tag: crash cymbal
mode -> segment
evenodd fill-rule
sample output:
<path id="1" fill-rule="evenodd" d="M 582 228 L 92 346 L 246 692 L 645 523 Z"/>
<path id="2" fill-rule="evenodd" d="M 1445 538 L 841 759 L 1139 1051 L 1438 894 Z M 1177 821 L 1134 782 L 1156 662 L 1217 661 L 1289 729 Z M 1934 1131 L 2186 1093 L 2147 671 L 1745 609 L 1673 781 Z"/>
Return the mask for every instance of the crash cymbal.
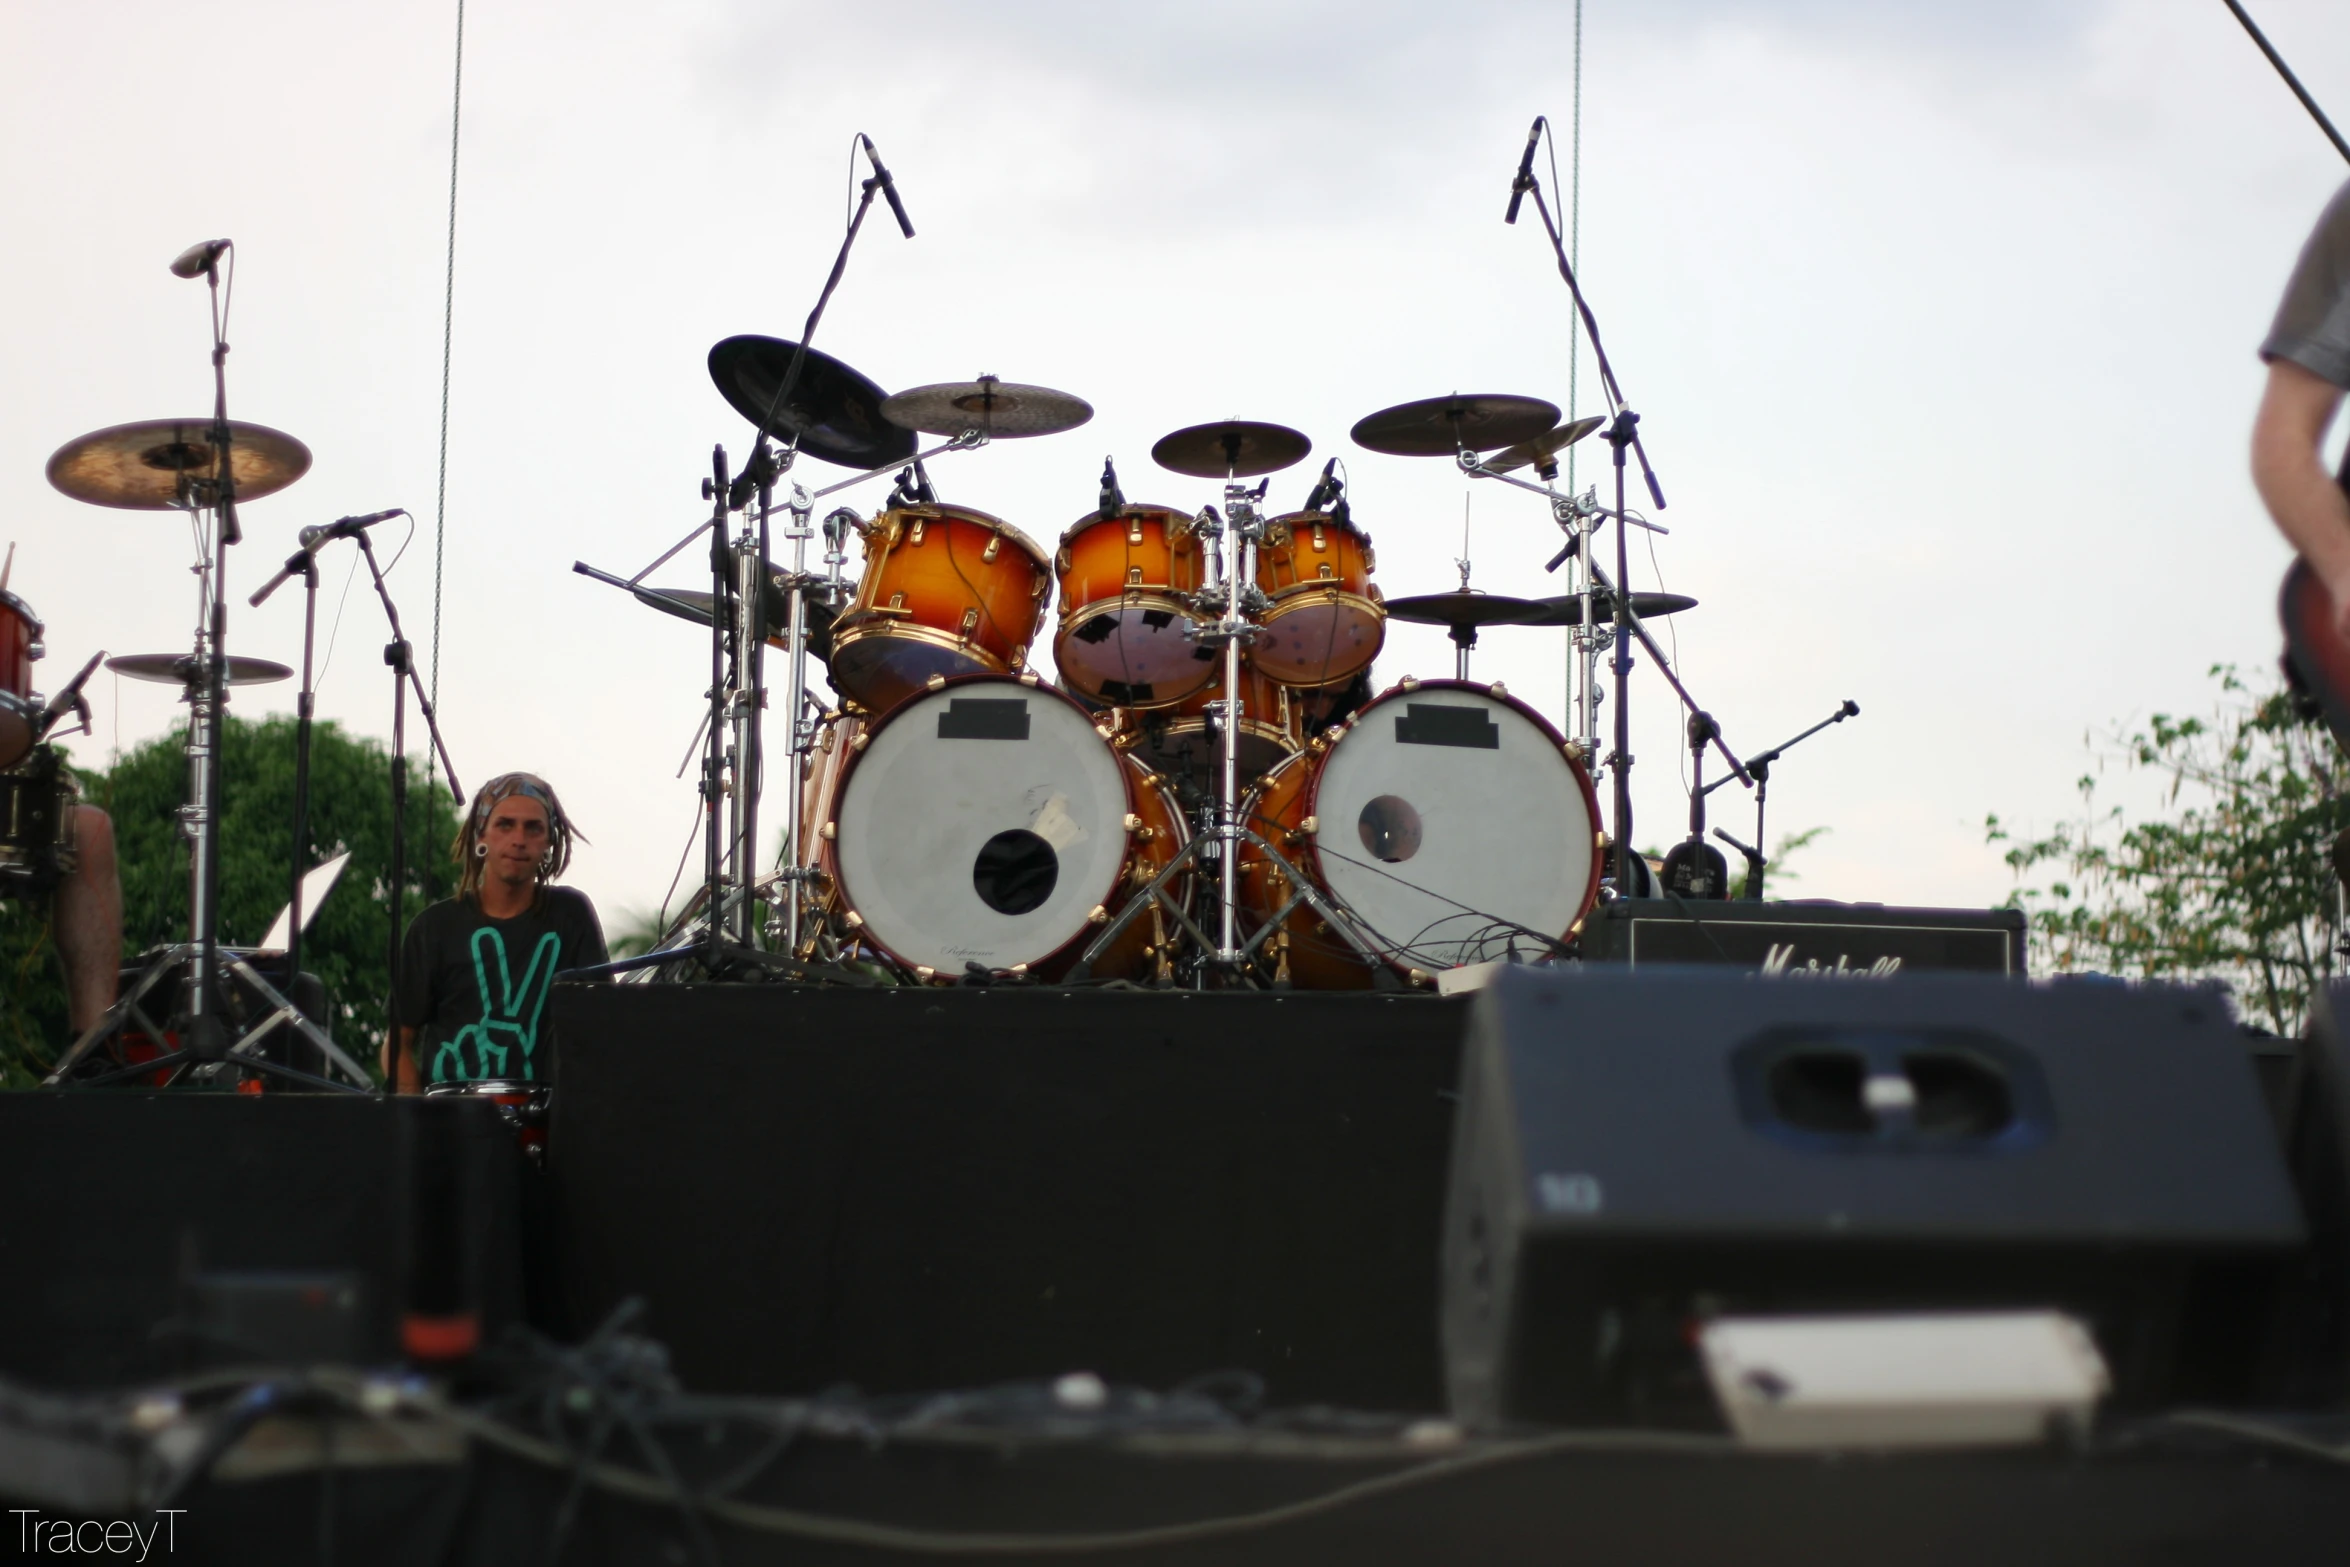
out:
<path id="1" fill-rule="evenodd" d="M 46 467 L 49 483 L 71 498 L 116 509 L 170 509 L 188 504 L 211 505 L 216 496 L 217 454 L 211 443 L 212 419 L 148 420 L 107 428 L 79 437 L 55 451 Z M 300 440 L 269 427 L 233 421 L 229 427 L 236 500 L 247 503 L 281 490 L 299 479 L 311 467 L 311 453 Z"/>
<path id="2" fill-rule="evenodd" d="M 1352 439 L 1364 448 L 1389 455 L 1450 457 L 1463 448 L 1481 452 L 1539 438 L 1559 421 L 1560 409 L 1540 399 L 1497 394 L 1455 395 L 1394 406 L 1365 417 L 1352 428 Z"/>
<path id="3" fill-rule="evenodd" d="M 1418 623 L 1436 624 L 1458 629 L 1500 624 L 1531 624 L 1544 612 L 1546 602 L 1466 590 L 1387 600 L 1385 606 L 1388 618 Z"/>
<path id="4" fill-rule="evenodd" d="M 1673 614 L 1696 606 L 1697 600 L 1686 595 L 1636 591 L 1630 596 L 1633 615 L 1643 620 Z M 1581 616 L 1581 601 L 1577 594 L 1540 599 L 1543 612 L 1539 617 L 1521 623 L 1546 627 L 1579 625 Z M 1595 619 L 1610 623 L 1614 616 L 1612 596 L 1602 590 L 1593 594 Z"/>
<path id="5" fill-rule="evenodd" d="M 1183 428 L 1162 438 L 1152 449 L 1153 460 L 1170 471 L 1204 478 L 1251 477 L 1283 470 L 1304 459 L 1313 450 L 1310 438 L 1292 428 L 1261 422 L 1228 420 Z"/>
<path id="6" fill-rule="evenodd" d="M 662 612 L 707 628 L 711 624 L 712 594 L 706 590 L 658 589 L 640 586 L 632 590 L 639 601 Z M 806 593 L 810 652 L 828 660 L 831 647 L 831 624 L 837 612 L 821 601 L 821 583 L 814 583 Z M 770 626 L 768 646 L 788 650 L 789 599 L 782 583 L 772 580 L 766 610 Z"/>
<path id="7" fill-rule="evenodd" d="M 144 655 L 124 655 L 108 658 L 105 665 L 116 673 L 143 681 L 168 684 L 187 685 L 195 670 L 195 661 L 190 654 L 161 653 Z M 289 666 L 269 660 L 232 655 L 228 660 L 225 684 L 237 686 L 271 683 L 288 679 L 294 673 Z"/>
<path id="8" fill-rule="evenodd" d="M 801 453 L 848 468 L 877 468 L 909 459 L 917 448 L 912 432 L 889 422 L 880 411 L 886 396 L 878 385 L 829 355 L 809 350 L 787 404 L 777 413 L 767 433 L 787 442 L 797 433 Z M 756 425 L 765 418 L 797 347 L 788 340 L 745 334 L 723 340 L 712 348 L 707 359 L 712 379 L 728 403 Z"/>
<path id="9" fill-rule="evenodd" d="M 1534 439 L 1517 443 L 1484 459 L 1484 465 L 1489 471 L 1506 472 L 1531 464 L 1552 465 L 1547 462 L 1557 453 L 1592 434 L 1607 422 L 1603 416 L 1588 416 L 1559 426 Z"/>
<path id="10" fill-rule="evenodd" d="M 928 385 L 893 394 L 880 407 L 887 420 L 908 430 L 953 437 L 974 428 L 994 438 L 1018 438 L 1057 434 L 1084 424 L 1092 418 L 1095 409 L 1080 397 L 1049 388 L 1005 382 L 987 374 L 972 382 Z"/>

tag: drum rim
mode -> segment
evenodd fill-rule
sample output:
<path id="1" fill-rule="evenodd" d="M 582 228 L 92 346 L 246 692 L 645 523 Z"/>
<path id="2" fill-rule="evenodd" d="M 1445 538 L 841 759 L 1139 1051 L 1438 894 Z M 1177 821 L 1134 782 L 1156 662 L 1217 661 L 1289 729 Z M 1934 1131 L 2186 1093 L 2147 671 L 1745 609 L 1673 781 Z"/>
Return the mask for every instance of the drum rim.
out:
<path id="1" fill-rule="evenodd" d="M 0 606 L 17 612 L 29 623 L 32 640 L 38 640 L 45 635 L 45 623 L 41 617 L 21 595 L 6 589 L 0 589 Z"/>
<path id="2" fill-rule="evenodd" d="M 883 939 L 863 915 L 849 889 L 840 858 L 840 815 L 859 767 L 867 760 L 880 733 L 922 701 L 970 684 L 1017 685 L 1028 691 L 1045 693 L 1069 706 L 1103 742 L 1126 785 L 1130 815 L 1135 789 L 1144 788 L 1167 789 L 1162 775 L 1112 742 L 1093 710 L 1031 670 L 1017 675 L 978 673 L 949 677 L 869 719 L 864 742 L 844 762 L 821 830 L 833 862 L 829 872 L 841 914 L 855 916 L 856 939 L 869 943 L 895 964 L 918 976 L 927 969 L 934 977 L 946 971 L 910 960 Z M 1068 941 L 1015 967 L 1028 972 L 1051 964 L 1087 940 L 1102 927 L 1089 921 Z M 1129 836 L 1129 849 L 1107 893 L 1114 898 L 1127 881 L 1133 845 Z M 1184 820 L 1170 799 L 1171 816 L 1180 831 Z"/>
<path id="3" fill-rule="evenodd" d="M 1598 798 L 1587 767 L 1570 741 L 1536 709 L 1509 693 L 1500 682 L 1489 683 L 1451 678 L 1427 680 L 1407 678 L 1372 696 L 1319 751 L 1311 746 L 1265 772 L 1244 809 L 1250 822 L 1257 821 L 1256 795 L 1270 788 L 1279 772 L 1293 765 L 1313 764 L 1301 790 L 1300 819 L 1319 816 L 1319 793 L 1328 759 L 1363 720 L 1391 699 L 1427 691 L 1463 691 L 1497 700 L 1530 720 L 1560 753 L 1583 796 L 1593 826 L 1594 842 L 1591 867 L 1576 913 L 1566 930 L 1553 938 L 1564 943 L 1577 937 L 1597 900 L 1602 863 L 1597 841 L 1603 835 Z M 1326 893 L 1330 888 L 1320 855 L 1320 828 L 1302 840 L 1302 867 Z M 1408 975 L 1414 965 L 1384 953 L 1380 958 L 1392 969 Z"/>
<path id="4" fill-rule="evenodd" d="M 1041 571 L 1049 575 L 1054 571 L 1054 560 L 1033 538 L 1010 522 L 974 507 L 951 502 L 929 502 L 905 506 L 886 508 L 877 515 L 873 527 L 882 527 L 892 518 L 910 516 L 968 522 L 985 527 L 1007 538 L 1028 555 Z"/>
<path id="5" fill-rule="evenodd" d="M 1081 517 L 1062 531 L 1057 542 L 1060 548 L 1066 548 L 1073 540 L 1086 531 L 1135 516 L 1179 520 L 1187 524 L 1196 523 L 1196 514 L 1176 507 L 1147 502 L 1129 502 L 1110 517 L 1104 518 L 1097 508 Z"/>
<path id="6" fill-rule="evenodd" d="M 990 653 L 975 640 L 904 618 L 877 616 L 865 610 L 869 618 L 835 635 L 832 654 L 824 661 L 830 670 L 843 648 L 885 636 L 898 640 L 919 642 L 949 650 L 968 651 L 972 656 L 1000 667 L 947 678 L 971 678 L 1009 674 L 1024 668 L 1032 643 L 1017 643 L 1008 661 Z M 837 685 L 840 677 L 836 672 L 833 679 Z"/>

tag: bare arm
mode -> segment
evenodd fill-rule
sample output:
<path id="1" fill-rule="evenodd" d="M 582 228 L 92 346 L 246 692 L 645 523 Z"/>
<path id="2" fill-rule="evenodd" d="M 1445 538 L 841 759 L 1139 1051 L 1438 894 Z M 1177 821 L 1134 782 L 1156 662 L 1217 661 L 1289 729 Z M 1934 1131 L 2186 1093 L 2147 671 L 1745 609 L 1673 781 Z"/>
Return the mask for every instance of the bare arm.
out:
<path id="1" fill-rule="evenodd" d="M 421 1091 L 415 1056 L 415 1028 L 402 1025 L 398 1030 L 397 1077 L 395 1092 L 414 1093 Z M 395 1068 L 390 1042 L 388 1038 L 379 1055 L 379 1064 L 388 1082 L 392 1080 Z"/>
<path id="2" fill-rule="evenodd" d="M 2252 473 L 2257 489 L 2278 527 L 2331 591 L 2338 626 L 2350 634 L 2350 500 L 2325 467 L 2321 451 L 2322 439 L 2342 399 L 2342 390 L 2296 364 L 2282 359 L 2273 361 L 2252 437 Z"/>

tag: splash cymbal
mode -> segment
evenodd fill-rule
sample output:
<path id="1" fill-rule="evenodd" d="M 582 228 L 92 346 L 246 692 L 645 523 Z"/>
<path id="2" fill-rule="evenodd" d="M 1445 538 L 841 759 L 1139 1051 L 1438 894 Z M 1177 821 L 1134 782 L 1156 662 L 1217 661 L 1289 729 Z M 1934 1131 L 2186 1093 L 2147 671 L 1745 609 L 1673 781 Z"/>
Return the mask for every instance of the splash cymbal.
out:
<path id="1" fill-rule="evenodd" d="M 1630 599 L 1632 613 L 1642 620 L 1674 614 L 1696 606 L 1699 601 L 1687 595 L 1635 590 Z M 1563 595 L 1537 601 L 1543 612 L 1539 617 L 1521 623 L 1547 627 L 1579 625 L 1581 618 L 1580 595 Z M 1603 623 L 1612 622 L 1614 615 L 1612 594 L 1596 590 L 1593 594 L 1595 620 Z"/>
<path id="2" fill-rule="evenodd" d="M 1162 438 L 1152 449 L 1153 460 L 1170 471 L 1202 478 L 1251 477 L 1281 471 L 1304 459 L 1312 450 L 1312 441 L 1301 432 L 1272 423 L 1228 420 L 1183 428 Z"/>
<path id="3" fill-rule="evenodd" d="M 1352 439 L 1367 449 L 1389 455 L 1451 457 L 1460 449 L 1484 451 L 1537 439 L 1559 422 L 1560 409 L 1540 399 L 1498 394 L 1453 395 L 1394 406 L 1365 417 L 1352 428 Z"/>
<path id="4" fill-rule="evenodd" d="M 974 382 L 934 384 L 915 388 L 889 396 L 880 407 L 884 418 L 905 429 L 950 437 L 975 429 L 995 438 L 1020 438 L 1056 434 L 1082 425 L 1093 417 L 1094 408 L 1082 398 L 1049 388 L 1005 382 L 986 374 Z"/>
<path id="5" fill-rule="evenodd" d="M 912 432 L 889 422 L 881 411 L 886 396 L 878 385 L 840 361 L 810 349 L 787 403 L 777 412 L 766 433 L 784 442 L 798 436 L 800 453 L 854 470 L 876 468 L 910 459 L 917 447 Z M 756 426 L 766 418 L 797 347 L 792 341 L 756 335 L 738 335 L 718 342 L 707 355 L 711 378 L 728 403 Z"/>
<path id="6" fill-rule="evenodd" d="M 163 653 L 143 655 L 122 655 L 106 659 L 108 669 L 130 678 L 156 683 L 186 685 L 198 675 L 196 662 L 190 653 Z M 293 672 L 289 666 L 265 659 L 232 655 L 228 658 L 225 683 L 232 686 L 272 683 L 290 678 Z"/>
<path id="7" fill-rule="evenodd" d="M 1556 427 L 1542 436 L 1515 444 L 1486 458 L 1483 465 L 1492 472 L 1507 472 L 1534 463 L 1546 476 L 1556 468 L 1550 460 L 1559 452 L 1592 434 L 1607 423 L 1602 416 L 1587 416 Z"/>
<path id="8" fill-rule="evenodd" d="M 67 442 L 52 455 L 45 470 L 50 484 L 71 498 L 110 508 L 160 510 L 212 504 L 217 494 L 218 454 L 212 444 L 211 418 L 142 421 L 99 430 Z M 308 471 L 313 457 L 298 439 L 269 427 L 232 421 L 230 427 L 231 467 L 237 501 L 250 502 L 287 487 Z"/>

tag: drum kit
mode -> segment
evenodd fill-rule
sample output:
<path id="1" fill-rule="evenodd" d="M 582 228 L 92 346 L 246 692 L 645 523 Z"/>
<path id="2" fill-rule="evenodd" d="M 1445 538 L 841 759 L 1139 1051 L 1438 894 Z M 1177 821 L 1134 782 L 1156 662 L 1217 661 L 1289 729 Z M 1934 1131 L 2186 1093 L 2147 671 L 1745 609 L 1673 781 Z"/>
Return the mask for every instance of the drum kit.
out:
<path id="1" fill-rule="evenodd" d="M 1151 448 L 1161 470 L 1222 485 L 1208 506 L 1129 501 L 1106 461 L 1095 506 L 1063 529 L 1049 550 L 1012 521 L 938 498 L 925 463 L 944 454 L 1077 429 L 1093 412 L 1082 397 L 987 376 L 890 395 L 845 364 L 788 339 L 726 338 L 708 356 L 718 391 L 762 429 L 747 482 L 727 479 L 723 448 L 703 489 L 713 518 L 634 576 L 574 568 L 713 633 L 712 734 L 704 799 L 711 832 L 705 888 L 654 952 L 613 967 L 673 979 L 757 970 L 799 979 L 1398 988 L 1479 959 L 1567 953 L 1607 879 L 1595 788 L 1597 657 L 1610 643 L 1614 590 L 1582 547 L 1607 511 L 1556 492 L 1557 454 L 1599 427 L 1536 398 L 1453 395 L 1381 410 L 1354 427 L 1356 443 L 1388 455 L 1450 457 L 1478 476 L 1534 467 L 1569 539 L 1574 593 L 1535 599 L 1459 590 L 1387 601 L 1335 458 L 1293 511 L 1266 506 L 1271 477 L 1306 460 L 1312 440 L 1283 425 L 1231 419 L 1172 431 Z M 1583 657 L 1574 737 L 1467 667 L 1481 627 L 1567 627 Z M 760 652 L 790 654 L 791 781 L 780 869 L 755 855 Z M 786 537 L 804 548 L 821 497 L 895 473 L 894 492 L 870 515 L 843 507 L 823 518 L 824 571 L 768 560 L 766 494 L 801 453 L 863 471 L 821 491 L 791 486 Z M 1453 678 L 1371 684 L 1390 618 L 1446 626 L 1458 649 Z M 711 591 L 651 587 L 645 579 L 707 529 L 718 539 Z M 1632 617 L 1676 614 L 1695 600 L 1641 592 L 1626 607 Z M 821 663 L 834 698 L 808 694 L 801 670 Z M 1048 635 L 1055 681 L 1031 664 Z M 850 534 L 862 543 L 862 571 L 847 573 Z M 763 456 L 769 435 L 785 443 L 786 462 Z M 916 453 L 917 434 L 948 439 Z"/>

